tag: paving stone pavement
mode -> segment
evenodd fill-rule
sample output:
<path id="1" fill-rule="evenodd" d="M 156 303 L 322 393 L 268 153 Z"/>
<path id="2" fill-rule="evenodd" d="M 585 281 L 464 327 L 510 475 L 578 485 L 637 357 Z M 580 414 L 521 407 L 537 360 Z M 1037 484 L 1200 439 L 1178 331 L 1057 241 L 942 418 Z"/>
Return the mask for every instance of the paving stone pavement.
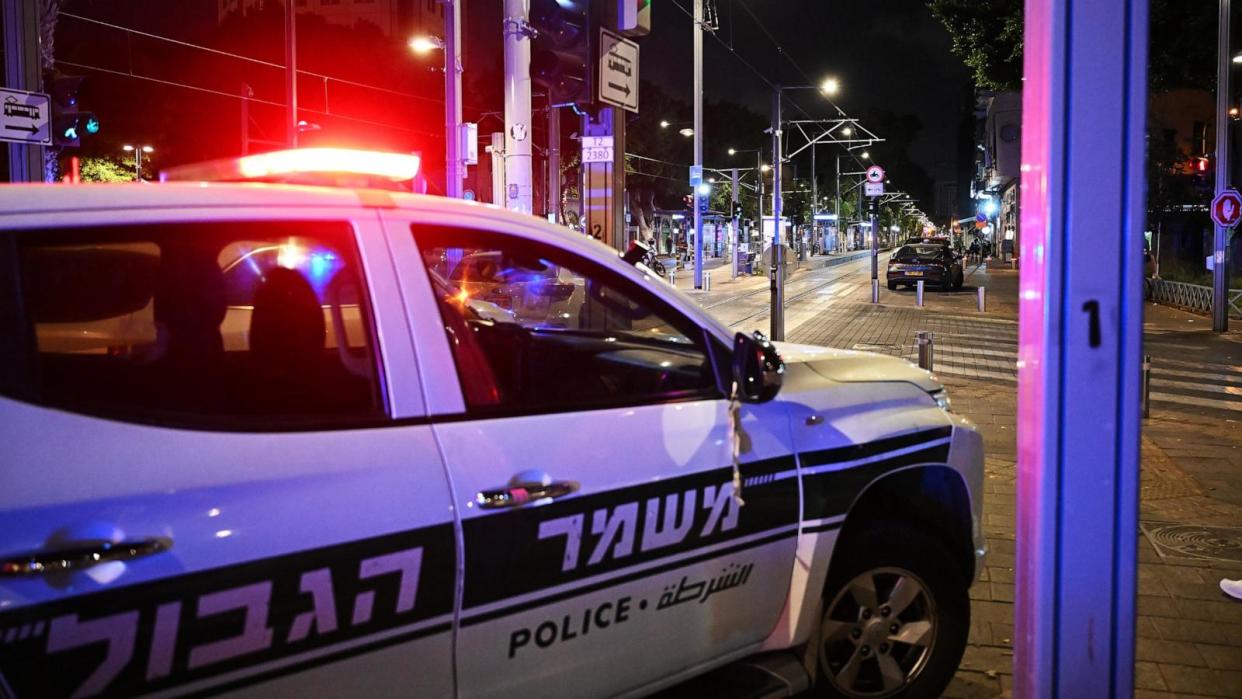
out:
<path id="1" fill-rule="evenodd" d="M 1139 548 L 1136 689 L 1138 699 L 1170 699 L 1176 697 L 1242 697 L 1242 602 L 1225 597 L 1217 585 L 1221 577 L 1242 578 L 1242 344 L 1242 332 L 1214 336 L 1206 319 L 1151 305 L 1146 309 L 1145 344 L 1154 357 L 1152 417 L 1143 422 L 1140 527 L 1134 534 Z M 914 308 L 912 295 L 884 294 L 878 307 L 867 302 L 869 283 L 852 262 L 850 272 L 838 275 L 834 283 L 848 292 L 832 295 L 808 294 L 790 304 L 786 317 L 801 319 L 788 335 L 790 341 L 869 350 L 907 358 L 915 357 L 914 332 L 931 329 L 937 338 L 936 372 L 948 387 L 955 409 L 979 424 L 985 440 L 985 532 L 991 549 L 983 573 L 971 589 L 972 620 L 969 644 L 958 672 L 944 695 L 952 699 L 1011 696 L 1013 684 L 1016 420 L 1016 273 L 1008 270 L 977 270 L 967 281 L 989 286 L 989 313 L 972 314 L 973 299 L 959 294 L 931 295 L 925 308 Z M 766 317 L 747 316 L 740 322 L 719 310 L 712 310 L 739 329 L 766 324 Z M 816 272 L 807 275 L 801 283 L 811 289 Z"/>

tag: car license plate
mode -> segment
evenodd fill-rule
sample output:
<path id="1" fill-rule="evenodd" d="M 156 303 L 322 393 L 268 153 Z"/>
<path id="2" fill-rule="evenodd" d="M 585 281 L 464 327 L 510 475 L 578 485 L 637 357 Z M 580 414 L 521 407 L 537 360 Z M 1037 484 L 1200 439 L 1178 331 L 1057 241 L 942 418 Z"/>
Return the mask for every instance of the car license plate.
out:
<path id="1" fill-rule="evenodd" d="M 906 274 L 908 276 L 923 276 L 923 272 L 921 271 L 907 271 Z"/>

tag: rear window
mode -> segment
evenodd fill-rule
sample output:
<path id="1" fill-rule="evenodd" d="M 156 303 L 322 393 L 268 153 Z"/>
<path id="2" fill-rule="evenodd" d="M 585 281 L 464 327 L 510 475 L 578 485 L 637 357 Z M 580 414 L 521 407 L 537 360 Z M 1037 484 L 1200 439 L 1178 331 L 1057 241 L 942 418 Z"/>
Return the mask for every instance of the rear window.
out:
<path id="1" fill-rule="evenodd" d="M 117 226 L 0 233 L 0 327 L 13 330 L 0 343 L 0 391 L 33 402 L 116 418 L 192 426 L 251 429 L 323 426 L 373 419 L 382 413 L 371 322 L 349 224 L 329 222 L 224 222 Z"/>
<path id="2" fill-rule="evenodd" d="M 906 261 L 929 262 L 937 260 L 944 254 L 945 249 L 942 245 L 924 244 L 917 245 L 908 245 L 901 248 L 894 254 L 893 258 L 898 261 Z"/>

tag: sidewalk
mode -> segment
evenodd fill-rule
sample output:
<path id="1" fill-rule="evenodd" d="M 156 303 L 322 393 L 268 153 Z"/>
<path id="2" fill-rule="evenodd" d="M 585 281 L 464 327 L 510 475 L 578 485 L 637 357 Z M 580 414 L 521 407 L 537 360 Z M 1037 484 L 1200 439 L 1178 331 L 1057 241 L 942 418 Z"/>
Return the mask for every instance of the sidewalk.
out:
<path id="1" fill-rule="evenodd" d="M 1138 699 L 1185 697 L 1242 697 L 1242 602 L 1227 598 L 1218 587 L 1219 578 L 1242 576 L 1242 332 L 1212 334 L 1209 319 L 1149 303 L 1145 310 L 1145 351 L 1154 354 L 1152 417 L 1143 422 L 1140 527 L 1134 532 L 1139 548 L 1136 689 Z M 960 669 L 944 696 L 964 698 L 1012 696 L 1015 530 L 1017 272 L 1009 268 L 967 267 L 966 287 L 987 286 L 988 311 L 978 314 L 973 290 L 927 293 L 925 308 L 915 307 L 913 293 L 882 290 L 880 305 L 869 304 L 869 285 L 855 283 L 850 291 L 803 311 L 811 316 L 788 334 L 790 341 L 880 352 L 915 359 L 914 332 L 932 329 L 936 338 L 936 371 L 948 388 L 956 411 L 972 419 L 983 431 L 985 443 L 985 532 L 991 546 L 986 568 L 972 590 L 972 624 L 969 644 Z"/>

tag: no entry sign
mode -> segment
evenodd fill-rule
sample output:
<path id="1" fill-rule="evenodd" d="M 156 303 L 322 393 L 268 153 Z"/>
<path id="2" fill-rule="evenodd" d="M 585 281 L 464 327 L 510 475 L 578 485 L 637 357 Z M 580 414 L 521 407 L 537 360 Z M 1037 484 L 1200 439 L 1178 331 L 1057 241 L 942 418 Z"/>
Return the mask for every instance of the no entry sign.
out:
<path id="1" fill-rule="evenodd" d="M 1211 206 L 1211 213 L 1213 221 L 1219 226 L 1229 228 L 1234 227 L 1242 217 L 1242 197 L 1236 189 L 1226 189 L 1218 194 L 1214 199 Z"/>

